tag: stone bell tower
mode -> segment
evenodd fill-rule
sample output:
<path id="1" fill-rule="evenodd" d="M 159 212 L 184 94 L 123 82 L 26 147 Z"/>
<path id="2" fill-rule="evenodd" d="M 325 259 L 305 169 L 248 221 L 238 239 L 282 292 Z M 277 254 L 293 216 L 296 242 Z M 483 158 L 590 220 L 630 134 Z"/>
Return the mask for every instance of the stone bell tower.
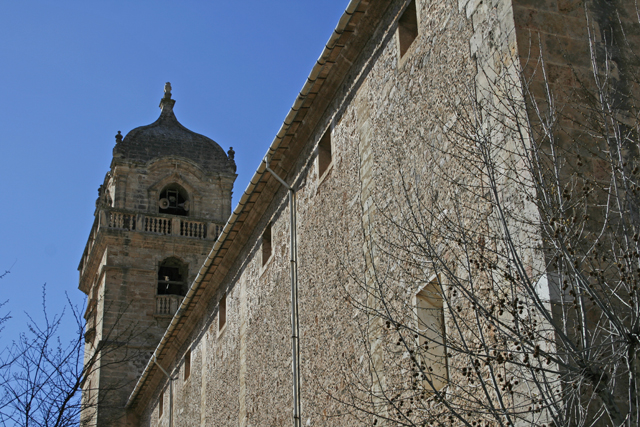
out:
<path id="1" fill-rule="evenodd" d="M 171 97 L 171 85 L 167 83 L 160 103 L 161 115 L 154 123 L 133 129 L 124 138 L 118 131 L 110 169 L 99 189 L 94 222 L 79 267 L 79 289 L 88 295 L 85 340 L 85 368 L 88 372 L 83 388 L 82 425 L 121 425 L 124 407 L 137 379 L 153 352 L 231 212 L 231 198 L 236 168 L 233 148 L 226 153 L 215 141 L 187 129 L 179 123 L 173 111 L 175 102 Z"/>

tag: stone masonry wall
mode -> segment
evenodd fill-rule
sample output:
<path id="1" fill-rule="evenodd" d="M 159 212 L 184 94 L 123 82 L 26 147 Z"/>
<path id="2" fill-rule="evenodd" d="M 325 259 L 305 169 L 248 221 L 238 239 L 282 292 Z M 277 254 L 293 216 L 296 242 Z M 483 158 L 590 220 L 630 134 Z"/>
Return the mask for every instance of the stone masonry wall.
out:
<path id="1" fill-rule="evenodd" d="M 367 302 L 365 283 L 377 272 L 370 266 L 377 256 L 371 242 L 382 230 L 379 208 L 388 202 L 403 171 L 427 182 L 433 166 L 455 168 L 456 159 L 436 156 L 429 149 L 430 144 L 447 145 L 444 136 L 455 122 L 455 112 L 470 101 L 476 71 L 470 47 L 474 29 L 470 18 L 476 10 L 460 1 L 417 1 L 420 33 L 403 58 L 399 58 L 394 21 L 406 3 L 395 1 L 319 125 L 298 165 L 305 182 L 298 192 L 298 235 L 303 425 L 361 425 L 360 415 L 335 416 L 344 412 L 343 403 L 354 384 L 346 366 L 356 366 L 366 372 L 366 317 L 354 302 Z M 288 239 L 289 215 L 284 190 L 280 192 L 220 288 L 199 328 L 191 338 L 191 377 L 185 381 L 183 360 L 174 360 L 172 368 L 179 377 L 174 383 L 174 425 L 264 426 L 289 424 L 291 417 L 291 376 Z M 142 426 L 168 426 L 168 386 L 166 382 L 142 417 Z M 324 176 L 319 177 L 315 155 L 315 145 L 328 129 L 331 133 L 333 161 Z M 272 222 L 273 257 L 263 266 L 260 254 L 260 237 L 268 222 Z M 222 332 L 218 332 L 218 300 L 226 292 L 227 323 Z M 159 417 L 158 394 L 163 392 L 164 414 Z M 416 289 L 402 291 L 408 303 Z"/>
<path id="2" fill-rule="evenodd" d="M 99 268 L 101 280 L 95 283 L 92 298 L 96 305 L 96 336 L 86 343 L 86 358 L 91 355 L 96 347 L 105 345 L 100 360 L 101 368 L 88 378 L 92 382 L 93 396 L 100 400 L 99 425 L 106 425 L 122 416 L 122 409 L 135 383 L 169 323 L 172 316 L 155 314 L 158 265 L 169 256 L 177 256 L 190 267 L 188 281 L 192 281 L 210 249 L 210 241 L 115 230 L 104 238 L 107 240 L 104 261 Z"/>
<path id="3" fill-rule="evenodd" d="M 526 375 L 538 375 L 531 363 L 544 364 L 543 357 L 531 362 L 521 340 L 527 333 L 508 334 L 475 318 L 479 306 L 459 294 L 473 287 L 473 296 L 486 296 L 482 306 L 489 306 L 495 323 L 513 325 L 525 319 L 532 324 L 529 346 L 541 341 L 543 351 L 553 348 L 555 338 L 535 311 L 517 304 L 522 288 L 511 293 L 508 277 L 490 271 L 507 271 L 514 253 L 506 249 L 503 227 L 509 228 L 525 277 L 535 282 L 544 274 L 538 212 L 532 198 L 530 169 L 522 162 L 531 136 L 532 101 L 545 101 L 547 83 L 566 107 L 566 141 L 582 140 L 576 122 L 582 86 L 591 70 L 587 29 L 591 29 L 597 55 L 607 50 L 605 30 L 612 16 L 611 3 L 620 6 L 623 31 L 633 52 L 638 38 L 630 2 L 554 0 L 416 0 L 420 34 L 401 58 L 395 26 L 408 1 L 393 1 L 376 32 L 365 46 L 300 155 L 296 166 L 300 317 L 303 426 L 385 425 L 379 418 L 353 409 L 357 406 L 385 417 L 415 417 L 397 401 L 415 403 L 413 391 L 418 389 L 411 352 L 416 340 L 408 336 L 409 345 L 401 346 L 402 333 L 380 320 L 383 307 L 407 325 L 415 320 L 414 299 L 426 283 L 436 281 L 446 301 L 442 322 L 449 345 L 456 344 L 441 368 L 449 404 L 461 403 L 464 420 L 449 418 L 451 425 L 492 425 L 512 422 L 484 411 L 481 387 L 476 380 L 499 374 L 502 389 L 491 385 L 520 425 L 543 425 L 549 421 L 539 406 Z M 168 367 L 178 378 L 174 383 L 174 425 L 265 426 L 289 424 L 292 412 L 289 277 L 289 215 L 285 189 L 280 189 L 231 268 L 219 287 L 198 327 L 182 346 L 181 355 L 191 350 L 191 374 L 185 379 L 184 359 L 174 359 Z M 169 425 L 168 385 L 165 381 L 141 415 L 141 426 Z M 638 60 L 612 49 L 612 71 L 621 93 L 637 93 L 631 70 Z M 317 145 L 327 132 L 331 135 L 332 163 L 320 177 Z M 440 425 L 446 410 L 432 394 L 422 393 L 419 404 Z M 261 235 L 271 223 L 272 257 L 264 261 L 261 254 Z M 219 300 L 226 299 L 226 325 L 220 330 Z M 514 370 L 525 366 L 519 382 L 507 382 Z M 487 144 L 490 163 L 483 162 L 479 143 Z M 384 390 L 403 390 L 392 399 L 375 393 Z M 556 376 L 546 394 L 560 392 Z M 496 206 L 503 206 L 508 213 L 502 224 Z M 434 246 L 427 251 L 413 250 L 426 241 Z M 536 289 L 548 304 L 549 290 Z M 588 166 L 598 176 L 597 158 Z M 161 394 L 164 403 L 162 417 L 158 406 Z M 497 176 L 489 188 L 488 172 Z M 513 308 L 504 307 L 504 300 L 511 298 Z M 412 233 L 427 237 L 411 241 Z M 517 358 L 510 366 L 503 358 Z M 384 289 L 386 301 L 376 293 Z M 482 352 L 484 365 L 475 357 Z M 402 229 L 412 223 L 417 229 Z"/>

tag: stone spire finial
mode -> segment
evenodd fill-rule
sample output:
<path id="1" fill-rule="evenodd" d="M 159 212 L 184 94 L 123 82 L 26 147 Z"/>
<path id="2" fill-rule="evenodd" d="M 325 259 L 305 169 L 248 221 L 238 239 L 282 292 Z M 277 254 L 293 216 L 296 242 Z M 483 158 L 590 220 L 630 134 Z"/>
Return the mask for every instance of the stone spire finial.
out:
<path id="1" fill-rule="evenodd" d="M 121 131 L 118 131 L 116 137 L 115 135 L 116 143 L 118 143 L 122 142 L 123 138 L 122 133 L 121 135 Z"/>
<path id="2" fill-rule="evenodd" d="M 160 103 L 160 107 L 162 111 L 161 115 L 163 115 L 172 112 L 172 109 L 175 103 L 175 100 L 171 99 L 172 94 L 171 93 L 172 87 L 170 82 L 166 82 L 164 88 L 164 95 Z"/>
<path id="3" fill-rule="evenodd" d="M 227 154 L 228 154 L 228 157 L 231 163 L 231 165 L 230 165 L 233 172 L 234 173 L 236 172 L 237 168 L 234 158 L 235 158 L 235 152 L 233 149 L 233 147 L 230 147 Z"/>

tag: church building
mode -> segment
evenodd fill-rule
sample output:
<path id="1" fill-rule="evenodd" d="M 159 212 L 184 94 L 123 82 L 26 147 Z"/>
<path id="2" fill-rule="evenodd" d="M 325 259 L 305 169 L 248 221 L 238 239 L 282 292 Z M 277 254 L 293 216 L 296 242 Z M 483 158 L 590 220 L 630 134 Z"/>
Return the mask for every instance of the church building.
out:
<path id="1" fill-rule="evenodd" d="M 527 77 L 535 97 L 543 95 L 540 58 L 552 72 L 552 89 L 580 84 L 568 77 L 591 68 L 583 1 L 467 0 L 351 0 L 278 132 L 254 174 L 235 208 L 230 203 L 236 172 L 233 148 L 225 152 L 215 141 L 184 128 L 174 115 L 171 84 L 166 84 L 157 122 L 117 135 L 110 169 L 99 191 L 94 222 L 80 265 L 80 290 L 88 296 L 85 361 L 88 373 L 83 388 L 83 426 L 332 426 L 387 425 L 361 408 L 375 408 L 381 397 L 374 393 L 397 379 L 392 375 L 359 384 L 360 374 L 386 362 L 378 354 L 383 329 L 394 326 L 371 315 L 379 283 L 393 283 L 392 310 L 413 312 L 421 332 L 414 345 L 431 351 L 415 360 L 408 349 L 397 357 L 428 367 L 428 373 L 412 375 L 412 389 L 431 388 L 421 396 L 438 404 L 440 392 L 468 368 L 446 348 L 453 326 L 443 303 L 446 281 L 426 260 L 419 281 L 403 276 L 419 258 L 397 248 L 408 203 L 425 204 L 422 212 L 438 210 L 437 221 L 450 217 L 457 207 L 455 186 L 461 181 L 481 187 L 487 182 L 464 181 L 469 164 L 462 153 L 466 115 L 477 105 L 496 105 L 505 80 L 514 83 L 506 96 L 523 97 L 520 71 Z M 513 203 L 521 203 L 523 215 L 533 215 L 523 195 L 505 185 L 503 189 Z M 524 269 L 534 275 L 543 268 L 534 255 L 526 258 Z M 409 426 L 417 413 L 398 410 Z M 389 419 L 398 415 L 382 404 L 380 414 Z M 490 137 L 509 146 L 508 132 Z M 474 219 L 480 210 L 465 217 L 474 233 Z M 477 412 L 472 425 L 486 425 Z M 474 238 L 483 249 L 492 243 Z M 445 265 L 455 264 L 447 255 Z"/>

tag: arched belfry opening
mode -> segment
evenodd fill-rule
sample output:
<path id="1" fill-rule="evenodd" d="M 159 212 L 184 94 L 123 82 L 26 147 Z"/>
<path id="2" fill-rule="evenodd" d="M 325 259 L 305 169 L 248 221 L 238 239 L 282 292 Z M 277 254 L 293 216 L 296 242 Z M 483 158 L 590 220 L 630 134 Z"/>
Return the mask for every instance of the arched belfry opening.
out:
<path id="1" fill-rule="evenodd" d="M 175 215 L 187 216 L 190 209 L 190 205 L 189 196 L 186 190 L 178 184 L 173 183 L 165 187 L 159 194 L 158 205 L 159 213 Z"/>
<path id="2" fill-rule="evenodd" d="M 174 257 L 170 257 L 161 262 L 158 269 L 158 276 L 157 295 L 177 295 L 182 296 L 186 295 L 187 289 L 188 265 Z"/>

